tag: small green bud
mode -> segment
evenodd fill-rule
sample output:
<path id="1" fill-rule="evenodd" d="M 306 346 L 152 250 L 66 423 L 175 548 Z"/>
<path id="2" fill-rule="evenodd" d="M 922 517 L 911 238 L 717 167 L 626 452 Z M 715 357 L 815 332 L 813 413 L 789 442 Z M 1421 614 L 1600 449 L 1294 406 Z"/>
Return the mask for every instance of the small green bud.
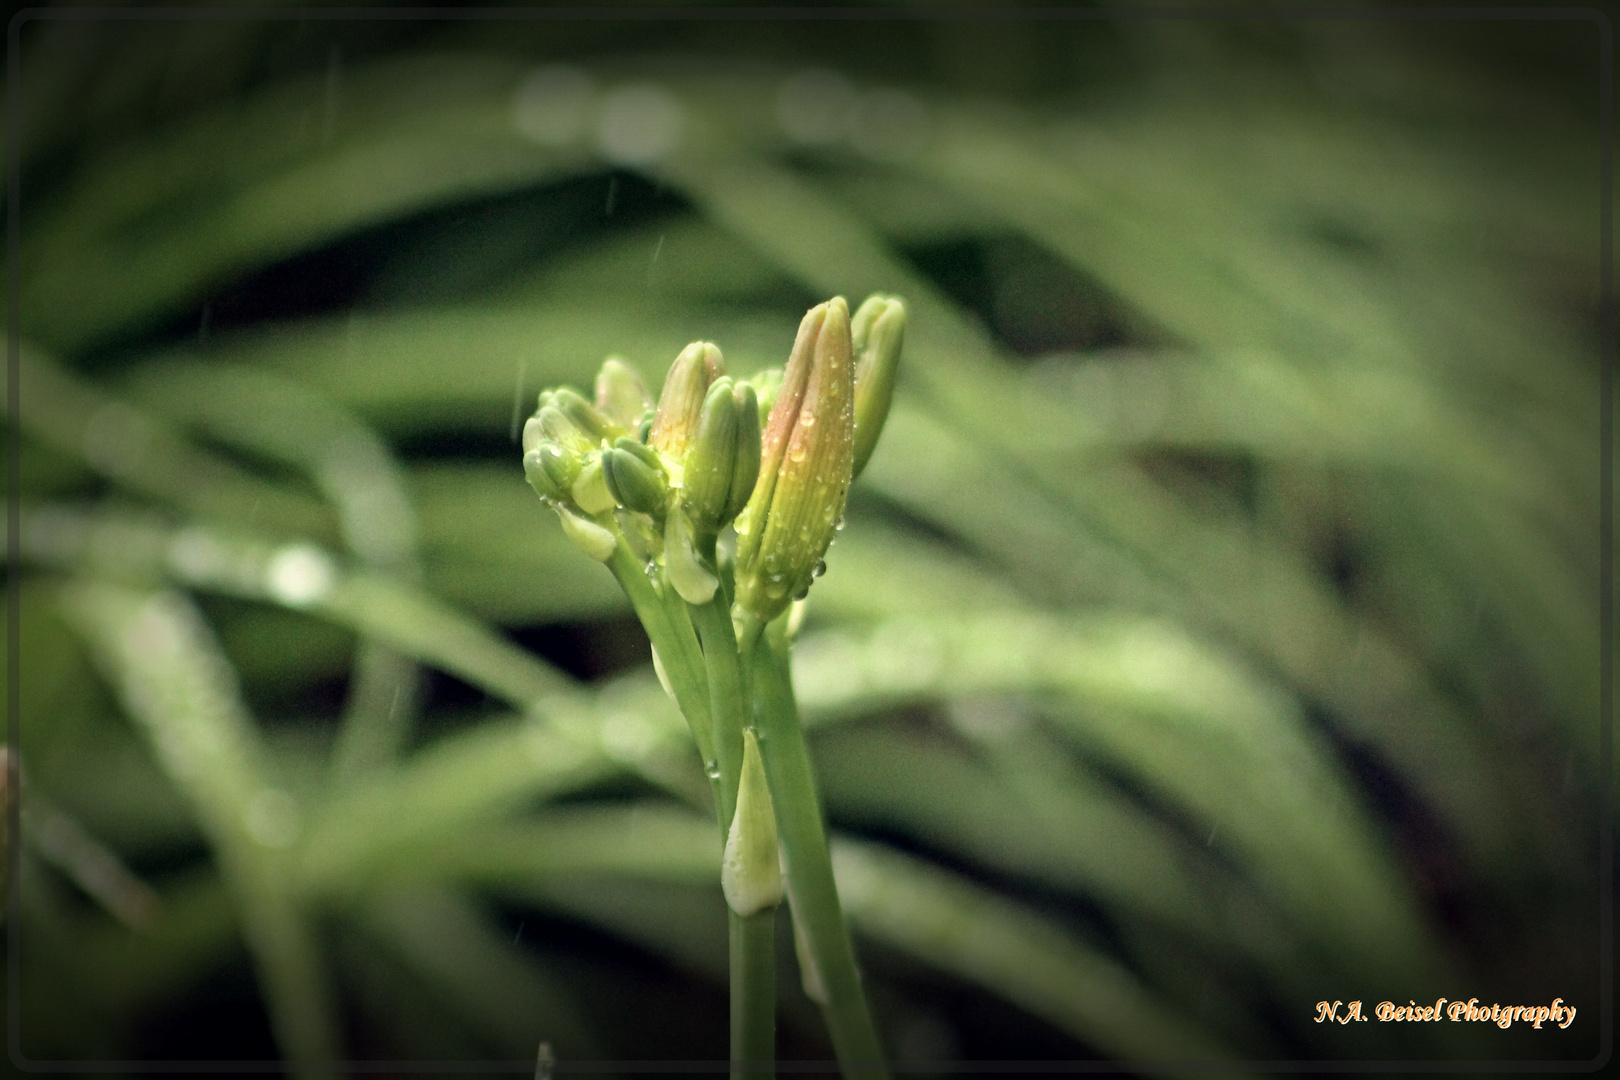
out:
<path id="1" fill-rule="evenodd" d="M 660 515 L 670 493 L 664 467 L 655 452 L 628 437 L 619 437 L 613 448 L 601 454 L 604 478 L 609 491 L 618 504 L 630 510 L 653 515 Z"/>
<path id="2" fill-rule="evenodd" d="M 652 399 L 640 375 L 618 356 L 610 356 L 604 362 L 595 379 L 595 407 L 606 417 L 628 431 L 634 431 L 645 413 L 653 407 Z"/>
<path id="3" fill-rule="evenodd" d="M 586 514 L 595 515 L 612 510 L 618 504 L 607 485 L 604 473 L 601 454 L 593 454 L 583 464 L 570 490 L 574 501 Z"/>
<path id="4" fill-rule="evenodd" d="M 522 434 L 522 450 L 525 455 L 537 449 L 546 436 L 539 415 L 537 414 L 528 418 L 524 426 Z"/>
<path id="5" fill-rule="evenodd" d="M 709 386 L 725 372 L 720 348 L 709 342 L 695 342 L 683 349 L 668 371 L 649 436 L 648 443 L 675 464 L 682 461 L 696 427 Z"/>
<path id="6" fill-rule="evenodd" d="M 727 903 L 738 915 L 746 917 L 780 904 L 783 894 L 776 819 L 754 731 L 745 728 L 743 760 L 736 806 L 724 851 L 721 882 Z"/>
<path id="7" fill-rule="evenodd" d="M 855 358 L 854 385 L 854 445 L 852 479 L 860 475 L 876 447 L 889 411 L 897 376 L 906 323 L 906 313 L 902 301 L 895 297 L 874 294 L 863 303 L 851 319 L 852 346 Z"/>
<path id="8" fill-rule="evenodd" d="M 625 429 L 615 423 L 577 392 L 566 386 L 549 392 L 551 396 L 550 407 L 557 409 L 581 432 L 589 439 L 593 448 L 626 433 Z"/>
<path id="9" fill-rule="evenodd" d="M 660 522 L 655 524 L 646 514 L 633 512 L 622 507 L 615 510 L 615 517 L 623 539 L 632 554 L 643 564 L 650 564 L 661 556 L 664 545 Z"/>
<path id="10" fill-rule="evenodd" d="M 593 559 L 600 562 L 606 562 L 612 557 L 616 547 L 616 539 L 609 530 L 575 513 L 567 507 L 559 504 L 555 506 L 565 533 L 569 540 Z"/>
<path id="11" fill-rule="evenodd" d="M 763 621 L 769 621 L 807 591 L 843 513 L 853 470 L 853 358 L 847 304 L 841 296 L 811 309 L 804 317 L 762 438 L 762 458 L 758 482 L 746 509 L 737 517 L 736 603 Z"/>
<path id="12" fill-rule="evenodd" d="M 530 422 L 538 429 L 541 441 L 555 443 L 577 454 L 587 453 L 599 446 L 599 441 L 577 425 L 565 412 L 554 403 L 549 402 L 540 408 Z M 524 434 L 528 435 L 528 424 Z"/>
<path id="13" fill-rule="evenodd" d="M 719 584 L 717 575 L 708 567 L 696 549 L 692 523 L 681 505 L 675 505 L 666 517 L 664 550 L 666 573 L 670 583 L 683 600 L 690 604 L 699 605 L 710 603 Z"/>
<path id="14" fill-rule="evenodd" d="M 581 461 L 578 455 L 564 449 L 556 443 L 544 442 L 537 449 L 538 462 L 553 485 L 564 492 L 570 491 L 581 470 Z"/>
<path id="15" fill-rule="evenodd" d="M 526 480 L 541 498 L 551 501 L 562 501 L 566 496 L 566 489 L 557 486 L 546 473 L 541 463 L 539 450 L 530 450 L 524 454 L 522 461 Z"/>
<path id="16" fill-rule="evenodd" d="M 682 498 L 696 528 L 714 532 L 729 522 L 744 508 L 757 480 L 760 454 L 759 416 L 753 388 L 745 382 L 735 382 L 723 376 L 712 384 L 704 401 L 696 432 L 684 460 Z"/>

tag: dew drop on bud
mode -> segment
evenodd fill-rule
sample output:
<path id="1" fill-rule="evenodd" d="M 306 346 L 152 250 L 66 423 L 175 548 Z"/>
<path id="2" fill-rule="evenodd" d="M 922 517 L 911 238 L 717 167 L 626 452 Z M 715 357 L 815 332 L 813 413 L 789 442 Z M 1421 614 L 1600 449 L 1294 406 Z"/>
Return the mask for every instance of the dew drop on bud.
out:
<path id="1" fill-rule="evenodd" d="M 818 561 L 812 572 L 812 576 L 816 578 L 823 576 L 826 571 L 826 564 L 824 559 Z"/>

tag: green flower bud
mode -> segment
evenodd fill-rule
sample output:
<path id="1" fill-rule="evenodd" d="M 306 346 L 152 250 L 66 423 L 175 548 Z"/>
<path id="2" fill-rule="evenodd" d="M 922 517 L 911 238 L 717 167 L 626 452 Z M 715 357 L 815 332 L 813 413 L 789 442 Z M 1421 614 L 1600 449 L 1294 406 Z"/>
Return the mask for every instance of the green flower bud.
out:
<path id="1" fill-rule="evenodd" d="M 565 492 L 569 492 L 580 474 L 582 463 L 579 456 L 564 449 L 556 443 L 546 442 L 540 445 L 536 451 L 539 464 L 553 485 Z"/>
<path id="2" fill-rule="evenodd" d="M 852 345 L 855 358 L 854 387 L 854 446 L 852 479 L 860 475 L 875 449 L 889 411 L 897 376 L 906 323 L 905 307 L 899 298 L 874 294 L 861 305 L 851 320 Z"/>
<path id="3" fill-rule="evenodd" d="M 613 510 L 617 503 L 606 482 L 601 454 L 593 454 L 583 464 L 570 490 L 574 502 L 587 514 L 594 515 Z"/>
<path id="4" fill-rule="evenodd" d="M 576 454 L 588 453 L 599 445 L 599 441 L 572 421 L 563 410 L 553 403 L 549 402 L 540 408 L 530 422 L 538 429 L 540 442 L 552 442 Z"/>
<path id="5" fill-rule="evenodd" d="M 604 478 L 609 491 L 618 504 L 630 510 L 660 516 L 668 497 L 669 489 L 664 467 L 655 452 L 630 438 L 620 436 L 613 448 L 601 454 Z"/>
<path id="6" fill-rule="evenodd" d="M 682 461 L 696 427 L 709 386 L 725 372 L 720 348 L 709 342 L 695 342 L 683 349 L 671 366 L 665 381 L 648 439 L 649 444 L 674 464 Z"/>
<path id="7" fill-rule="evenodd" d="M 734 383 L 729 377 L 721 377 L 712 384 L 703 404 L 698 424 L 684 461 L 682 499 L 696 527 L 713 533 L 730 521 L 744 508 L 757 480 L 760 457 L 760 421 L 753 388 L 745 382 Z"/>
<path id="8" fill-rule="evenodd" d="M 683 600 L 694 605 L 707 604 L 712 600 L 719 583 L 716 574 L 706 564 L 696 549 L 692 523 L 682 507 L 677 505 L 670 510 L 666 520 L 664 549 L 666 574 L 670 583 Z"/>
<path id="9" fill-rule="evenodd" d="M 609 530 L 575 513 L 567 507 L 559 504 L 555 506 L 567 538 L 593 559 L 600 562 L 606 562 L 612 557 L 616 547 L 616 539 Z"/>
<path id="10" fill-rule="evenodd" d="M 847 304 L 841 296 L 811 309 L 804 317 L 763 435 L 760 477 L 747 507 L 737 519 L 736 600 L 741 607 L 767 622 L 807 591 L 842 516 L 852 475 L 854 370 Z"/>
<path id="11" fill-rule="evenodd" d="M 634 431 L 645 413 L 653 407 L 652 399 L 640 375 L 619 357 L 610 355 L 604 362 L 595 379 L 595 406 L 599 412 L 628 431 Z"/>
<path id="12" fill-rule="evenodd" d="M 736 806 L 724 851 L 721 882 L 727 903 L 738 915 L 746 917 L 780 904 L 783 892 L 776 821 L 756 736 L 752 730 L 745 728 L 743 761 Z"/>
<path id="13" fill-rule="evenodd" d="M 565 501 L 568 489 L 555 483 L 547 473 L 542 465 L 540 449 L 525 452 L 523 459 L 523 466 L 526 480 L 541 498 L 555 502 Z"/>
<path id="14" fill-rule="evenodd" d="M 526 420 L 522 435 L 522 450 L 525 455 L 536 450 L 546 437 L 539 415 L 535 414 Z"/>
<path id="15" fill-rule="evenodd" d="M 596 448 L 604 441 L 610 442 L 615 438 L 626 433 L 626 429 L 615 423 L 577 392 L 567 386 L 541 394 L 542 414 L 547 407 L 556 409 L 580 432 L 590 441 L 590 448 Z"/>

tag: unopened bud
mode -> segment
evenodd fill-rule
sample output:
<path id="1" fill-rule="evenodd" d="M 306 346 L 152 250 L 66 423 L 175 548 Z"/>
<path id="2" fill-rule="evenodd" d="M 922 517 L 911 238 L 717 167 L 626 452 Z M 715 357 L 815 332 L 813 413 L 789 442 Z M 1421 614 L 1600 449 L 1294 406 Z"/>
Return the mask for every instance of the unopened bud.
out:
<path id="1" fill-rule="evenodd" d="M 609 530 L 575 513 L 567 507 L 559 504 L 555 508 L 562 523 L 563 530 L 568 539 L 593 559 L 600 562 L 606 562 L 612 557 L 616 547 L 616 540 Z"/>
<path id="2" fill-rule="evenodd" d="M 603 474 L 609 491 L 618 504 L 630 510 L 657 515 L 661 514 L 669 493 L 664 467 L 655 452 L 628 437 L 619 437 L 611 449 L 602 453 Z"/>
<path id="3" fill-rule="evenodd" d="M 671 508 L 666 519 L 664 547 L 666 575 L 679 596 L 689 604 L 700 605 L 709 603 L 713 598 L 719 583 L 715 572 L 706 564 L 696 547 L 693 525 L 684 509 L 678 504 Z"/>
<path id="4" fill-rule="evenodd" d="M 649 444 L 674 463 L 682 462 L 696 427 L 709 386 L 725 372 L 720 348 L 709 342 L 695 342 L 683 349 L 670 368 L 665 381 L 648 439 Z"/>
<path id="5" fill-rule="evenodd" d="M 556 502 L 564 501 L 567 497 L 567 487 L 557 485 L 546 472 L 542 464 L 540 449 L 525 452 L 522 462 L 526 480 L 541 498 Z"/>
<path id="6" fill-rule="evenodd" d="M 724 851 L 721 882 L 727 903 L 738 915 L 746 917 L 780 904 L 783 894 L 776 820 L 755 733 L 745 728 L 742 766 L 735 810 Z"/>
<path id="7" fill-rule="evenodd" d="M 808 589 L 843 513 L 852 474 L 853 446 L 853 359 L 847 304 L 841 296 L 813 308 L 803 319 L 762 439 L 762 459 L 758 482 L 747 507 L 737 519 L 736 601 L 763 621 L 771 620 Z"/>
<path id="8" fill-rule="evenodd" d="M 599 446 L 603 440 L 609 441 L 627 432 L 570 387 L 563 387 L 541 394 L 542 414 L 549 407 L 557 410 L 589 440 L 592 448 Z"/>
<path id="9" fill-rule="evenodd" d="M 852 345 L 855 358 L 854 385 L 854 443 L 852 479 L 860 475 L 876 447 L 889 411 L 897 376 L 906 323 L 905 307 L 899 298 L 874 294 L 861 305 L 851 320 Z"/>
<path id="10" fill-rule="evenodd" d="M 601 454 L 592 454 L 583 464 L 570 490 L 574 502 L 587 514 L 594 515 L 610 511 L 618 504 L 607 485 L 604 473 Z"/>
<path id="11" fill-rule="evenodd" d="M 595 379 L 595 408 L 627 431 L 635 431 L 644 414 L 653 407 L 652 399 L 640 375 L 619 357 L 610 355 L 604 362 Z"/>
<path id="12" fill-rule="evenodd" d="M 753 388 L 746 382 L 733 383 L 729 377 L 721 377 L 711 386 L 703 404 L 697 430 L 684 458 L 682 499 L 696 527 L 713 533 L 730 521 L 745 507 L 758 477 L 760 457 L 760 422 Z"/>

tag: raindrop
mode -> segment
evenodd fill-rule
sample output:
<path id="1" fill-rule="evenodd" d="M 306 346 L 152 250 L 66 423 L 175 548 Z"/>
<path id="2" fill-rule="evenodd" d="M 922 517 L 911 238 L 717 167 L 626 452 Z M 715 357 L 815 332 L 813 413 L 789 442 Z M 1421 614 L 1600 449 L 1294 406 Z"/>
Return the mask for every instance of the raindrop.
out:
<path id="1" fill-rule="evenodd" d="M 796 463 L 801 462 L 806 458 L 806 451 L 801 445 L 791 450 L 789 456 L 790 460 Z"/>
<path id="2" fill-rule="evenodd" d="M 710 759 L 705 762 L 705 774 L 712 780 L 720 780 L 721 772 L 716 759 Z"/>
<path id="3" fill-rule="evenodd" d="M 535 1080 L 552 1080 L 555 1063 L 555 1057 L 549 1042 L 542 1041 L 539 1045 L 536 1062 L 535 1075 Z"/>
<path id="4" fill-rule="evenodd" d="M 818 561 L 812 572 L 812 577 L 819 578 L 825 574 L 827 567 L 824 559 Z"/>
<path id="5" fill-rule="evenodd" d="M 810 588 L 808 582 L 802 590 L 795 595 L 795 600 L 802 600 L 806 599 Z"/>
<path id="6" fill-rule="evenodd" d="M 834 531 L 842 531 L 845 526 L 845 522 L 843 516 L 840 516 L 834 524 Z"/>

